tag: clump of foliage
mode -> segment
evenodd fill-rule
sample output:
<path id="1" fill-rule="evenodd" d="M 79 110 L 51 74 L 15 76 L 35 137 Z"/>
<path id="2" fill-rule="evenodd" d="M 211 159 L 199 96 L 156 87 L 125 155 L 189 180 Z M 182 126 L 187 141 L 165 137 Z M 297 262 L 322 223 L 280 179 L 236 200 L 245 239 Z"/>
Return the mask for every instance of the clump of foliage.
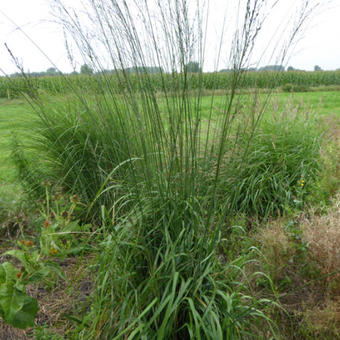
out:
<path id="1" fill-rule="evenodd" d="M 290 112 L 294 108 L 290 107 L 287 112 L 265 121 L 254 135 L 247 134 L 239 137 L 238 146 L 239 150 L 226 160 L 228 168 L 225 174 L 221 179 L 221 200 L 229 201 L 231 211 L 236 212 L 240 211 L 250 215 L 265 216 L 274 215 L 290 208 L 302 208 L 304 202 L 312 190 L 321 170 L 321 162 L 320 147 L 322 130 L 318 128 L 316 121 L 302 112 Z"/>
<path id="2" fill-rule="evenodd" d="M 54 195 L 52 201 L 46 186 L 46 205 L 37 220 L 37 225 L 42 218 L 44 222 L 39 224 L 35 231 L 37 234 L 36 239 L 31 239 L 21 235 L 22 239 L 17 241 L 17 248 L 8 250 L 0 255 L 3 257 L 15 259 L 13 262 L 3 262 L 0 266 L 0 315 L 5 322 L 15 327 L 23 329 L 34 326 L 34 321 L 39 309 L 37 299 L 33 298 L 26 293 L 26 286 L 31 285 L 43 284 L 46 287 L 53 287 L 58 277 L 64 280 L 65 276 L 63 271 L 56 260 L 57 258 L 62 259 L 68 256 L 78 254 L 84 250 L 88 242 L 85 242 L 83 236 L 87 234 L 88 226 L 80 226 L 78 221 L 74 220 L 73 214 L 79 203 L 79 198 L 76 196 L 72 196 L 69 202 L 65 202 L 65 198 L 60 194 Z M 19 268 L 16 263 L 20 264 Z"/>
<path id="3" fill-rule="evenodd" d="M 93 0 L 87 2 L 85 19 L 73 20 L 72 13 L 62 1 L 56 0 L 67 34 L 81 50 L 86 62 L 98 75 L 91 77 L 85 92 L 83 85 L 65 81 L 71 94 L 66 100 L 54 101 L 40 93 L 29 100 L 38 113 L 38 125 L 35 131 L 35 147 L 43 161 L 42 174 L 71 193 L 77 192 L 87 207 L 84 218 L 101 224 L 102 242 L 97 246 L 98 258 L 92 308 L 82 315 L 75 333 L 77 338 L 184 338 L 227 339 L 264 337 L 263 326 L 274 335 L 274 325 L 265 313 L 274 302 L 252 295 L 250 280 L 244 276 L 244 268 L 254 257 L 254 247 L 230 259 L 222 252 L 226 223 L 230 210 L 264 215 L 282 206 L 293 187 L 313 175 L 306 172 L 314 154 L 308 154 L 307 165 L 301 164 L 302 155 L 292 147 L 298 138 L 293 134 L 277 128 L 277 141 L 269 134 L 276 125 L 268 122 L 258 130 L 265 106 L 254 98 L 246 125 L 238 118 L 242 109 L 236 90 L 245 78 L 245 71 L 259 31 L 265 20 L 266 3 L 249 1 L 245 7 L 239 1 L 239 25 L 232 36 L 231 57 L 232 73 L 221 113 L 215 121 L 213 95 L 207 118 L 202 115 L 203 74 L 200 68 L 194 76 L 187 72 L 190 61 L 195 60 L 202 66 L 204 52 L 202 23 L 206 18 L 197 3 L 192 9 L 185 0 L 170 1 L 164 6 L 158 1 L 152 9 L 148 2 L 109 1 Z M 53 236 L 59 233 L 62 220 L 46 223 L 47 235 L 42 233 L 42 246 L 54 244 L 53 249 L 63 248 Z M 267 187 L 262 174 L 267 169 L 277 186 L 287 182 L 279 192 L 287 195 L 271 207 L 271 184 Z M 156 64 L 160 71 L 157 86 L 146 66 Z M 114 86 L 101 65 L 108 65 L 117 72 Z M 309 12 L 308 1 L 302 8 L 296 30 Z M 260 200 L 247 190 L 263 183 Z M 223 192 L 227 199 L 221 199 L 221 183 L 228 187 Z M 301 126 L 292 124 L 292 132 L 301 132 Z M 99 24 L 96 28 L 86 26 L 89 22 Z M 252 169 L 260 167 L 254 180 Z M 262 160 L 267 156 L 269 161 L 261 168 Z M 242 169 L 246 183 L 242 185 Z M 239 188 L 235 195 L 230 188 Z M 77 230 L 86 227 L 75 224 Z M 296 159 L 290 155 L 297 152 Z"/>
<path id="4" fill-rule="evenodd" d="M 37 300 L 32 298 L 26 294 L 25 286 L 28 282 L 20 280 L 22 273 L 9 262 L 5 262 L 0 265 L 0 315 L 4 321 L 13 326 L 23 329 L 34 325 L 34 320 L 38 310 L 38 305 Z"/>
<path id="5" fill-rule="evenodd" d="M 286 84 L 282 86 L 282 90 L 285 92 L 307 92 L 311 89 L 307 86 L 303 85 L 296 85 L 289 83 Z"/>

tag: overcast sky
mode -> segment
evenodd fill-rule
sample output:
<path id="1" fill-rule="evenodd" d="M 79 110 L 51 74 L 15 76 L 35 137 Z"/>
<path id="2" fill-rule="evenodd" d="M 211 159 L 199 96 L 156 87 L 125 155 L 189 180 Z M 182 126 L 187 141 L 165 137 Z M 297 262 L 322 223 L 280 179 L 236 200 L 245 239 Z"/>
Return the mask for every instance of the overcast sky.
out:
<path id="1" fill-rule="evenodd" d="M 68 62 L 65 50 L 64 38 L 61 28 L 53 22 L 53 18 L 49 5 L 50 0 L 1 0 L 0 13 L 0 68 L 7 73 L 12 73 L 17 71 L 3 44 L 6 43 L 14 54 L 23 64 L 26 70 L 32 71 L 43 71 L 52 66 L 51 62 L 43 55 L 42 51 L 64 72 L 73 71 Z M 332 6 L 314 16 L 308 27 L 304 32 L 304 36 L 297 46 L 289 61 L 289 65 L 299 69 L 312 70 L 316 64 L 325 70 L 340 69 L 340 0 L 333 0 Z M 285 7 L 273 18 L 272 22 L 283 21 L 289 12 L 292 0 L 281 0 Z M 209 22 L 214 22 L 214 14 L 219 12 L 221 1 L 224 2 L 229 0 L 211 0 L 212 16 Z M 81 0 L 66 0 L 68 5 L 76 4 Z M 266 32 L 270 32 L 272 27 L 267 27 Z M 40 51 L 34 44 L 39 45 Z M 22 32 L 23 30 L 27 35 L 26 37 Z M 81 63 L 79 59 L 78 70 Z M 18 25 L 22 30 L 18 29 Z"/>

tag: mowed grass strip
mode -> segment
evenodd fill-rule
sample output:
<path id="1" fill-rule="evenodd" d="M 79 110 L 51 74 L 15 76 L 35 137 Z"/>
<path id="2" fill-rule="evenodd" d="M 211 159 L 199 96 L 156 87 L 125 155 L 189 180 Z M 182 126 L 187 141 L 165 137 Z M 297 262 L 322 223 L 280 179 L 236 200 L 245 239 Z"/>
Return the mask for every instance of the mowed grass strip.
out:
<path id="1" fill-rule="evenodd" d="M 15 178 L 15 171 L 9 159 L 11 149 L 11 145 L 14 135 L 17 135 L 17 138 L 24 142 L 27 137 L 25 131 L 25 127 L 29 126 L 30 122 L 28 115 L 31 111 L 30 107 L 27 102 L 21 99 L 10 100 L 0 99 L 0 174 L 0 182 L 12 182 Z"/>
<path id="2" fill-rule="evenodd" d="M 268 101 L 268 105 L 265 112 L 266 112 L 267 117 L 274 112 L 279 111 L 283 111 L 288 102 L 300 108 L 303 107 L 307 110 L 316 113 L 321 116 L 336 116 L 340 118 L 340 91 L 334 91 L 324 92 L 320 91 L 320 92 L 290 93 L 274 93 L 270 95 L 270 100 Z M 217 115 L 220 109 L 221 111 L 227 97 L 218 95 L 214 100 L 213 111 Z M 202 97 L 202 111 L 204 111 L 203 115 L 208 117 L 211 104 L 211 96 Z M 249 105 L 253 103 L 253 99 L 247 95 L 240 95 L 240 104 L 249 107 Z M 268 94 L 261 93 L 259 97 L 260 102 L 267 98 Z"/>
<path id="3" fill-rule="evenodd" d="M 1 182 L 11 182 L 15 180 L 15 170 L 9 159 L 13 134 L 18 140 L 23 143 L 30 137 L 25 134 L 32 121 L 32 111 L 30 105 L 23 99 L 13 99 L 15 100 L 0 99 L 0 178 Z M 307 111 L 314 112 L 321 116 L 334 116 L 340 118 L 340 96 L 338 91 L 331 91 L 329 92 L 319 92 L 297 93 L 292 94 L 288 93 L 275 93 L 271 95 L 266 111 L 266 116 L 270 117 L 273 112 L 282 112 L 289 101 L 298 108 L 305 107 Z M 202 116 L 208 119 L 210 115 L 210 110 L 212 113 L 212 117 L 218 120 L 218 116 L 221 114 L 226 100 L 225 96 L 216 95 L 212 104 L 211 96 L 206 96 L 202 97 Z M 241 96 L 238 105 L 243 105 L 245 111 L 252 104 L 252 100 L 248 95 Z M 259 94 L 260 101 L 264 100 L 269 94 Z"/>

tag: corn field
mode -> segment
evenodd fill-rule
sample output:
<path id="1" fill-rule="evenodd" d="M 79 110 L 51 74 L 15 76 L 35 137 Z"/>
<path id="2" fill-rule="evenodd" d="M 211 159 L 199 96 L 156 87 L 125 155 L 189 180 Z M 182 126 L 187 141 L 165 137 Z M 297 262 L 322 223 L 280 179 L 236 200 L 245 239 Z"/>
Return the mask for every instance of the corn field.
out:
<path id="1" fill-rule="evenodd" d="M 17 97 L 21 94 L 26 93 L 31 94 L 35 91 L 41 91 L 52 95 L 63 94 L 73 87 L 81 88 L 85 91 L 91 88 L 96 84 L 98 77 L 105 77 L 108 85 L 111 89 L 113 87 L 118 91 L 123 91 L 129 88 L 137 89 L 138 75 L 129 77 L 129 84 L 117 73 L 115 74 L 77 75 L 68 75 L 37 77 L 30 77 L 30 76 L 11 78 L 5 77 L 0 77 L 0 97 L 9 99 Z M 249 89 L 253 88 L 268 89 L 282 88 L 285 91 L 307 91 L 310 87 L 329 86 L 336 86 L 340 85 L 340 71 L 288 71 L 284 72 L 266 71 L 260 71 L 258 72 L 244 72 L 241 79 L 238 84 L 238 89 Z M 215 72 L 213 73 L 193 73 L 189 74 L 192 90 L 199 89 L 211 90 L 226 89 L 232 88 L 234 72 Z M 165 82 L 174 82 L 174 75 L 165 73 L 147 75 L 151 78 L 154 89 L 161 92 Z"/>

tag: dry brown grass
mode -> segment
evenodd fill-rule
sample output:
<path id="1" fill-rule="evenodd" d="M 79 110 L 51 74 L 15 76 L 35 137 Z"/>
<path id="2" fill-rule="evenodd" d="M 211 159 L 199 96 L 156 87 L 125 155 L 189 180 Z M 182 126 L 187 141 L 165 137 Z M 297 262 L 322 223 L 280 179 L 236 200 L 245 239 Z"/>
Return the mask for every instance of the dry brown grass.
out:
<path id="1" fill-rule="evenodd" d="M 284 278 L 286 269 L 289 264 L 289 260 L 295 253 L 295 248 L 294 250 L 287 234 L 284 229 L 282 220 L 278 219 L 268 223 L 265 227 L 260 229 L 255 236 L 256 241 L 260 244 L 261 250 L 265 257 L 270 270 L 272 279 L 276 282 Z"/>
<path id="2" fill-rule="evenodd" d="M 320 267 L 321 274 L 329 275 L 328 280 L 337 282 L 338 293 L 340 294 L 340 196 L 338 196 L 335 203 L 326 215 L 319 216 L 313 213 L 309 214 L 309 217 L 304 216 L 301 222 L 301 227 L 303 232 L 303 236 L 307 243 L 310 254 Z"/>
<path id="3" fill-rule="evenodd" d="M 333 198 L 340 189 L 340 152 L 339 154 L 340 146 L 340 119 L 336 116 L 332 115 L 325 117 L 320 117 L 320 125 L 325 126 L 324 142 L 321 149 L 321 156 L 323 164 L 323 172 L 321 182 L 320 180 L 321 187 L 325 192 L 330 194 Z"/>
<path id="4" fill-rule="evenodd" d="M 303 315 L 303 327 L 307 330 L 306 335 L 309 333 L 315 338 L 324 339 L 340 339 L 340 299 L 339 297 L 335 299 L 327 299 L 322 307 L 318 306 L 313 307 L 306 310 Z"/>
<path id="5" fill-rule="evenodd" d="M 301 220 L 301 227 L 303 232 L 303 236 L 308 245 L 308 251 L 312 259 L 318 264 L 321 274 L 325 276 L 318 288 L 323 290 L 324 301 L 314 301 L 314 305 L 309 305 L 303 314 L 303 327 L 311 331 L 313 335 L 321 338 L 334 339 L 340 339 L 340 194 L 335 199 L 333 205 L 325 215 L 318 215 L 310 211 L 308 218 L 305 214 Z"/>
<path id="6" fill-rule="evenodd" d="M 279 288 L 280 302 L 288 314 L 286 315 L 278 313 L 278 317 L 282 333 L 289 338 L 294 334 L 294 339 L 340 339 L 340 195 L 338 195 L 326 214 L 321 215 L 315 210 L 311 210 L 296 218 L 298 229 L 302 232 L 300 241 L 292 238 L 285 226 L 288 222 L 282 218 L 272 221 L 257 231 L 254 237 L 266 259 L 263 265 L 268 270 L 271 277 Z M 299 245 L 307 244 L 307 248 L 301 252 Z M 289 277 L 289 283 L 285 285 L 280 284 Z"/>

